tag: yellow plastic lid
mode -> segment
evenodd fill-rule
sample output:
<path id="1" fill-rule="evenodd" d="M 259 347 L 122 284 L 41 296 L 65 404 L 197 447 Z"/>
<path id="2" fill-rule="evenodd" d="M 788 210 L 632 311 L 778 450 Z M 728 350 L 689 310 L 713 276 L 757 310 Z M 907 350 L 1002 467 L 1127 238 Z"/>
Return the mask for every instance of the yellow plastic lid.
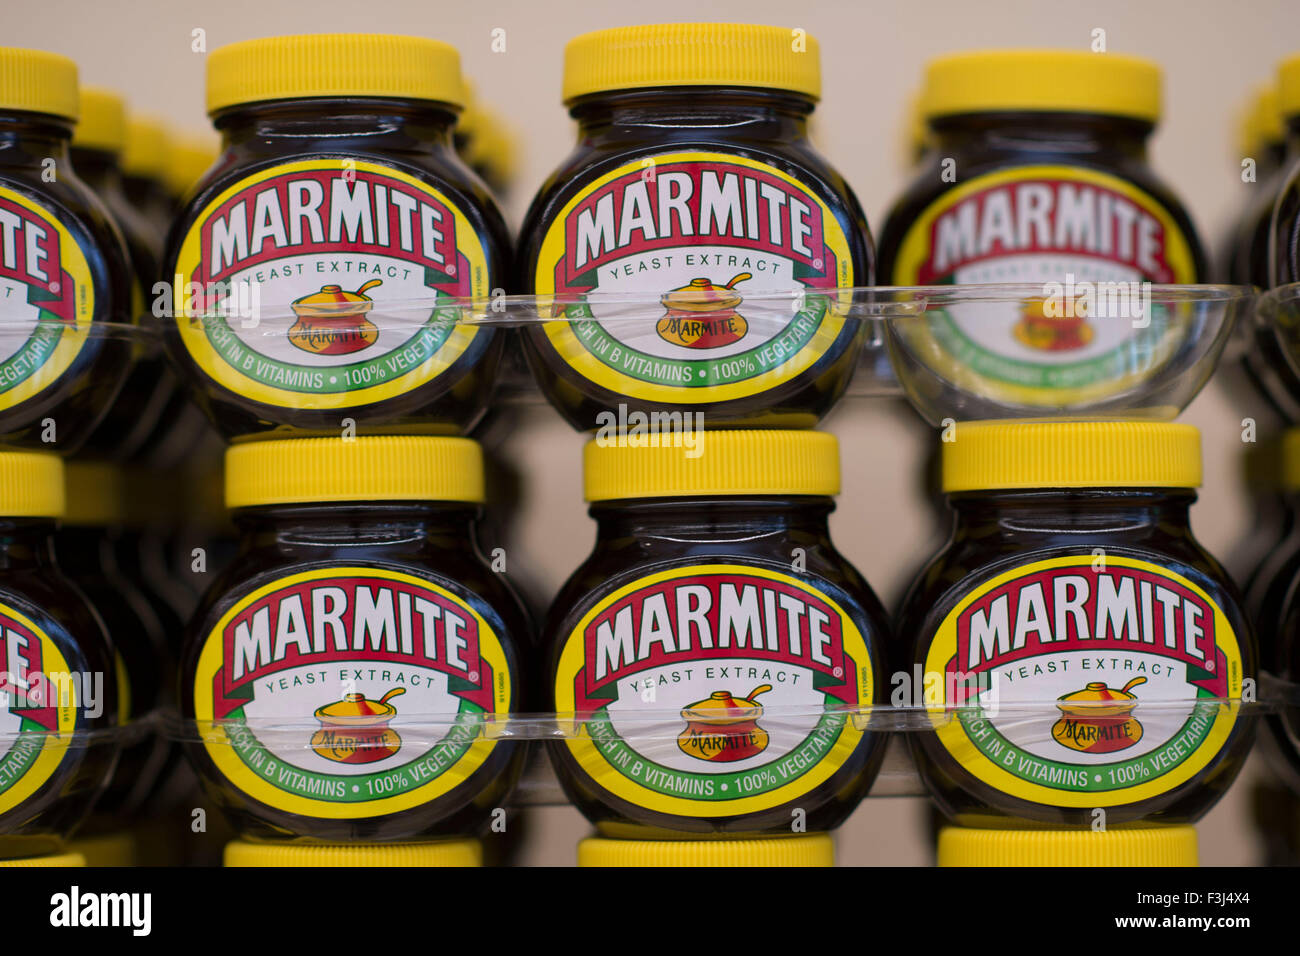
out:
<path id="1" fill-rule="evenodd" d="M 1075 112 L 1129 117 L 1156 123 L 1161 115 L 1161 73 L 1158 65 L 1148 60 L 1127 55 L 1069 50 L 1022 49 L 966 52 L 936 58 L 927 65 L 921 108 L 927 118 L 959 114 L 1000 111 Z"/>
<path id="2" fill-rule="evenodd" d="M 921 154 L 928 148 L 931 134 L 922 111 L 921 94 L 918 92 L 909 97 L 905 114 L 905 158 L 907 165 L 912 165 Z"/>
<path id="3" fill-rule="evenodd" d="M 1280 445 L 1280 459 L 1281 485 L 1284 490 L 1292 492 L 1300 491 L 1300 427 L 1292 427 L 1285 430 L 1282 435 Z"/>
<path id="4" fill-rule="evenodd" d="M 801 30 L 748 24 L 680 23 L 621 27 L 590 32 L 571 39 L 565 49 L 563 99 L 566 104 L 582 96 L 606 91 L 675 86 L 719 86 L 763 88 L 791 91 L 818 100 L 821 92 L 820 58 L 817 40 Z"/>
<path id="5" fill-rule="evenodd" d="M 482 845 L 476 838 L 435 842 L 385 845 L 379 844 L 315 845 L 258 843 L 234 840 L 224 848 L 224 867 L 478 867 L 482 865 Z"/>
<path id="6" fill-rule="evenodd" d="M 138 847 L 136 837 L 131 832 L 113 832 L 88 836 L 79 836 L 68 843 L 68 851 L 82 855 L 86 866 L 95 867 L 128 867 L 135 866 L 138 858 Z"/>
<path id="7" fill-rule="evenodd" d="M 834 865 L 834 846 L 830 834 L 820 834 L 763 839 L 655 841 L 625 840 L 595 837 L 582 840 L 578 848 L 578 867 L 830 867 Z"/>
<path id="8" fill-rule="evenodd" d="M 65 463 L 66 504 L 63 517 L 65 524 L 102 527 L 122 523 L 125 511 L 125 485 L 123 473 L 118 466 L 105 462 L 74 459 Z"/>
<path id="9" fill-rule="evenodd" d="M 468 165 L 489 169 L 503 182 L 509 183 L 517 173 L 517 143 L 511 128 L 495 110 L 473 95 L 472 89 L 467 97 L 468 101 L 458 121 L 458 127 L 465 139 L 465 147 L 462 156 Z"/>
<path id="10" fill-rule="evenodd" d="M 1200 434 L 1195 427 L 1183 424 L 1143 422 L 1052 422 L 1042 423 L 962 422 L 955 425 L 951 440 L 942 443 L 942 483 L 944 493 L 1004 489 L 1114 487 L 1149 487 L 1194 488 L 1201 484 Z"/>
<path id="11" fill-rule="evenodd" d="M 938 842 L 938 865 L 944 867 L 1194 867 L 1198 865 L 1196 830 L 1190 826 L 1098 831 L 1011 830 L 969 829 L 949 826 L 941 829 Z"/>
<path id="12" fill-rule="evenodd" d="M 590 502 L 619 499 L 724 495 L 837 495 L 840 489 L 839 445 L 834 435 L 824 432 L 788 430 L 733 430 L 729 431 L 699 431 L 679 436 L 662 435 L 658 446 L 640 444 L 641 438 L 621 435 L 590 440 L 584 448 L 585 498 Z"/>
<path id="13" fill-rule="evenodd" d="M 47 453 L 19 451 L 0 451 L 0 517 L 61 517 L 65 509 L 64 465 L 59 456 Z"/>
<path id="14" fill-rule="evenodd" d="M 1239 148 L 1243 156 L 1253 155 L 1257 150 L 1278 145 L 1285 140 L 1285 125 L 1278 104 L 1277 88 L 1273 86 L 1263 86 L 1256 89 L 1242 118 Z"/>
<path id="15" fill-rule="evenodd" d="M 128 176 L 158 180 L 163 180 L 169 163 L 170 138 L 166 122 L 161 117 L 151 114 L 128 114 L 126 126 L 126 139 L 121 159 L 121 167 L 124 174 Z"/>
<path id="16" fill-rule="evenodd" d="M 248 40 L 217 48 L 207 58 L 207 109 L 209 114 L 239 104 L 278 100 L 345 96 L 429 100 L 460 106 L 465 102 L 458 50 L 448 44 L 427 38 L 384 34 L 340 33 L 295 35 Z"/>
<path id="17" fill-rule="evenodd" d="M 0 112 L 19 111 L 49 114 L 76 121 L 79 115 L 78 71 L 75 62 L 64 56 L 43 51 L 0 46 Z"/>
<path id="18" fill-rule="evenodd" d="M 73 145 L 82 148 L 119 154 L 123 149 L 126 139 L 126 110 L 124 97 L 103 87 L 83 86 L 80 90 L 80 117 L 74 130 Z"/>
<path id="19" fill-rule="evenodd" d="M 1287 120 L 1300 115 L 1300 53 L 1296 53 L 1283 60 L 1278 67 L 1277 80 L 1277 99 L 1279 115 Z"/>
<path id="20" fill-rule="evenodd" d="M 226 453 L 225 501 L 228 509 L 278 504 L 362 501 L 449 501 L 481 503 L 485 500 L 482 451 L 477 442 L 463 438 L 414 436 L 373 436 L 347 440 L 340 438 L 287 439 L 250 442 L 231 446 Z"/>
<path id="21" fill-rule="evenodd" d="M 195 185 L 215 162 L 220 152 L 215 136 L 204 133 L 180 133 L 173 135 L 167 157 L 167 165 L 164 177 L 164 184 L 170 194 L 178 198 L 187 194 L 191 187 Z"/>
<path id="22" fill-rule="evenodd" d="M 58 853 L 45 856 L 0 860 L 0 868 L 7 867 L 84 867 L 88 865 L 82 854 L 75 852 Z"/>

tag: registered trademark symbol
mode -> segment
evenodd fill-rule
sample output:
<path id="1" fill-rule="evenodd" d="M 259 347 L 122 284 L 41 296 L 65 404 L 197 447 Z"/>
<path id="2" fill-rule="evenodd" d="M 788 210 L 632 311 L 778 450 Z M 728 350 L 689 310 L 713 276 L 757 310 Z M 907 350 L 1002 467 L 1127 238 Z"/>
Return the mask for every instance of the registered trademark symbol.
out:
<path id="1" fill-rule="evenodd" d="M 60 289 L 60 282 L 57 280 L 50 282 L 48 287 L 50 292 L 55 294 L 59 293 Z"/>
<path id="2" fill-rule="evenodd" d="M 823 266 L 823 259 L 817 258 L 813 260 L 813 264 L 814 268 L 821 269 Z"/>
<path id="3" fill-rule="evenodd" d="M 456 265 L 448 265 L 446 271 L 448 275 L 456 275 Z"/>
<path id="4" fill-rule="evenodd" d="M 833 676 L 837 678 L 842 677 L 843 672 L 842 668 L 837 666 L 833 670 Z"/>
<path id="5" fill-rule="evenodd" d="M 1215 662 L 1211 660 L 1206 662 L 1206 670 L 1211 672 L 1215 670 Z"/>
<path id="6" fill-rule="evenodd" d="M 477 671 L 474 671 L 469 674 L 469 679 L 472 681 L 478 681 L 479 675 Z"/>

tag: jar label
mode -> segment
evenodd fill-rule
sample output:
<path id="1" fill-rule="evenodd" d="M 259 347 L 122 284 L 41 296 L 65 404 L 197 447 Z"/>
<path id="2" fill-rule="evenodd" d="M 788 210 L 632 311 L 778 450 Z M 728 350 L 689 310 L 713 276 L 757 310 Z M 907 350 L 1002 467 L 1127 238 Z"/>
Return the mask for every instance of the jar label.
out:
<path id="1" fill-rule="evenodd" d="M 849 242 L 831 208 L 811 188 L 768 164 L 727 153 L 680 150 L 637 159 L 608 172 L 579 191 L 551 221 L 540 248 L 534 286 L 538 296 L 562 295 L 567 303 L 553 312 L 573 321 L 547 323 L 545 331 L 561 359 L 583 377 L 616 393 L 653 401 L 692 403 L 748 397 L 785 383 L 812 367 L 836 340 L 845 324 L 836 299 L 813 292 L 855 284 Z"/>
<path id="2" fill-rule="evenodd" d="M 69 758 L 77 722 L 79 685 L 54 641 L 30 619 L 6 603 L 0 602 L 0 686 L 0 816 L 24 803 L 54 776 L 61 763 Z"/>
<path id="3" fill-rule="evenodd" d="M 13 408 L 45 390 L 67 371 L 88 340 L 97 300 L 94 280 L 86 254 L 55 213 L 21 193 L 0 184 L 0 411 Z"/>
<path id="4" fill-rule="evenodd" d="M 1243 683 L 1241 650 L 1231 624 L 1215 601 L 1192 581 L 1149 561 L 1089 554 L 1054 558 L 1023 565 L 984 582 L 962 598 L 941 623 L 925 655 L 925 704 L 931 708 L 939 742 L 964 769 L 997 790 L 1030 802 L 1072 808 L 1106 807 L 1138 802 L 1167 792 L 1191 779 L 1219 754 L 1236 720 Z"/>
<path id="5" fill-rule="evenodd" d="M 468 349 L 477 331 L 448 300 L 485 297 L 491 289 L 485 245 L 466 214 L 447 195 L 405 172 L 371 161 L 336 158 L 282 163 L 242 178 L 213 198 L 192 223 L 182 243 L 176 266 L 178 322 L 182 340 L 194 361 L 219 384 L 241 396 L 278 407 L 327 409 L 365 405 L 408 393 L 441 375 Z M 204 319 L 186 319 L 200 309 L 208 313 Z"/>
<path id="6" fill-rule="evenodd" d="M 572 713 L 576 734 L 565 741 L 574 759 L 599 787 L 640 807 L 682 816 L 733 816 L 775 807 L 806 795 L 842 767 L 863 740 L 866 720 L 854 711 L 874 701 L 873 666 L 863 636 L 851 617 L 828 595 L 796 577 L 757 567 L 712 563 L 678 568 L 642 577 L 608 595 L 581 618 L 561 649 L 555 681 L 556 708 L 563 721 Z"/>
<path id="7" fill-rule="evenodd" d="M 926 312 L 924 320 L 894 322 L 894 333 L 912 340 L 916 356 L 962 387 L 1003 400 L 1035 405 L 1094 400 L 1125 390 L 1171 356 L 1185 338 L 1187 324 L 1142 296 L 1143 283 L 1190 283 L 1198 281 L 1191 242 L 1161 203 L 1122 178 L 1081 167 L 1032 165 L 981 175 L 954 186 L 918 215 L 900 243 L 891 281 L 899 285 L 1019 283 L 1043 286 L 1044 292 L 1018 305 L 1004 301 L 962 302 Z"/>
<path id="8" fill-rule="evenodd" d="M 483 718 L 508 712 L 512 706 L 511 675 L 500 637 L 473 607 L 437 583 L 394 571 L 360 567 L 329 567 L 282 577 L 241 597 L 210 630 L 200 653 L 194 687 L 195 715 L 208 755 L 233 786 L 266 805 L 300 815 L 332 819 L 370 817 L 402 811 L 431 801 L 461 784 L 484 763 L 496 743 Z"/>

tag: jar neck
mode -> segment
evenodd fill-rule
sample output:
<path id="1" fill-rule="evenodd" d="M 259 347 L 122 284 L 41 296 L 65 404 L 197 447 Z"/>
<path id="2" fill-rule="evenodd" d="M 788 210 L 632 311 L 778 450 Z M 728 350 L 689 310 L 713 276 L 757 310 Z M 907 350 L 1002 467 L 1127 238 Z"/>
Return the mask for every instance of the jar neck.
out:
<path id="1" fill-rule="evenodd" d="M 993 527 L 1004 535 L 1031 537 L 1051 537 L 1099 534 L 1121 539 L 1127 534 L 1140 537 L 1157 528 L 1166 534 L 1190 536 L 1189 508 L 1197 498 L 1193 489 L 1151 489 L 1107 488 L 1103 489 L 1039 489 L 1012 491 L 955 493 L 947 496 L 956 516 L 956 537 L 983 536 Z"/>
<path id="2" fill-rule="evenodd" d="M 233 147 L 259 153 L 302 153 L 315 151 L 362 150 L 390 152 L 452 151 L 452 134 L 458 111 L 450 105 L 432 102 L 356 97 L 341 97 L 243 104 L 219 111 L 212 120 L 222 136 L 223 148 Z"/>
<path id="3" fill-rule="evenodd" d="M 816 104 L 812 99 L 791 92 L 755 89 L 700 87 L 670 87 L 602 93 L 582 97 L 570 104 L 569 113 L 578 122 L 580 139 L 588 146 L 624 141 L 653 142 L 663 138 L 666 128 L 679 137 L 686 131 L 694 130 L 711 140 L 775 140 L 787 143 L 798 143 L 807 140 L 807 121 Z"/>
<path id="4" fill-rule="evenodd" d="M 107 189 L 122 189 L 122 176 L 117 155 L 105 150 L 80 147 L 73 144 L 70 155 L 75 169 L 79 177 L 97 193 Z"/>
<path id="5" fill-rule="evenodd" d="M 83 573 L 92 573 L 100 570 L 103 562 L 100 546 L 110 535 L 110 529 L 103 525 L 73 524 L 65 523 L 59 527 L 54 539 L 55 553 L 62 571 L 75 577 Z"/>
<path id="6" fill-rule="evenodd" d="M 0 167 L 32 167 L 43 168 L 46 160 L 53 160 L 56 174 L 61 164 L 68 162 L 70 154 L 69 150 L 73 127 L 73 121 L 45 114 L 17 112 L 0 115 Z"/>
<path id="7" fill-rule="evenodd" d="M 1285 159 L 1290 160 L 1300 158 L 1300 113 L 1286 118 L 1286 122 L 1282 150 Z"/>
<path id="8" fill-rule="evenodd" d="M 738 541 L 750 535 L 788 531 L 829 537 L 828 519 L 835 506 L 833 498 L 820 496 L 756 496 L 748 497 L 686 499 L 682 498 L 626 499 L 593 504 L 589 511 L 598 524 L 598 539 L 665 537 L 686 540 L 717 541 L 734 535 Z"/>
<path id="9" fill-rule="evenodd" d="M 1140 161 L 1146 158 L 1147 141 L 1155 125 L 1138 119 L 1080 113 L 989 112 L 930 118 L 928 124 L 935 136 L 935 148 L 939 155 L 964 150 L 992 153 L 1085 155 L 1098 152 L 1118 152 Z"/>
<path id="10" fill-rule="evenodd" d="M 54 558 L 53 541 L 56 524 L 53 518 L 0 518 L 0 572 L 52 569 L 56 566 Z"/>
<path id="11" fill-rule="evenodd" d="M 481 512 L 480 506 L 463 503 L 385 503 L 381 502 L 255 507 L 240 509 L 234 515 L 244 551 L 270 549 L 307 561 L 311 555 L 353 550 L 412 556 L 433 551 L 474 550 L 475 526 Z"/>

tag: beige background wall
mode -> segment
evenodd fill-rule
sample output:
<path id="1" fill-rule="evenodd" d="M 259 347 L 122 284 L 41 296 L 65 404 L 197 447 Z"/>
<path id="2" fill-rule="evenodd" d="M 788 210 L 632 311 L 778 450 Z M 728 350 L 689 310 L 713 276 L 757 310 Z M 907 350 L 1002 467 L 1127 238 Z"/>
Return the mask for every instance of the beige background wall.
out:
<path id="1" fill-rule="evenodd" d="M 905 107 L 926 58 L 947 51 L 992 46 L 1031 45 L 1086 48 L 1096 27 L 1105 29 L 1109 50 L 1152 56 L 1166 70 L 1166 118 L 1153 143 L 1153 163 L 1189 204 L 1208 241 L 1214 242 L 1250 193 L 1238 178 L 1234 117 L 1248 89 L 1268 77 L 1278 58 L 1300 49 L 1300 5 L 1293 0 L 1092 0 L 915 0 L 893 3 L 767 0 L 659 0 L 655 3 L 512 0 L 296 0 L 99 0 L 44 0 L 6 18 L 3 43 L 57 50 L 77 59 L 86 81 L 117 87 L 139 108 L 162 112 L 180 126 L 202 127 L 203 54 L 191 51 L 195 29 L 204 31 L 207 48 L 254 36 L 339 30 L 403 32 L 437 37 L 456 44 L 483 97 L 507 115 L 525 145 L 518 187 L 508 205 L 517 223 L 532 191 L 570 146 L 571 126 L 559 102 L 561 49 L 571 34 L 604 26 L 685 19 L 745 20 L 803 27 L 821 40 L 826 84 L 817 129 L 822 147 L 855 187 L 873 224 L 878 224 L 906 176 L 901 143 Z M 938 545 L 934 520 L 921 496 L 918 475 L 929 436 L 901 403 L 851 398 L 826 423 L 844 443 L 845 490 L 833 528 L 835 538 L 888 602 L 896 599 L 909 572 Z M 513 563 L 552 590 L 582 558 L 593 533 L 580 502 L 579 441 L 545 406 L 530 408 L 506 448 L 528 479 Z M 1184 417 L 1205 430 L 1206 476 L 1202 502 L 1194 511 L 1195 530 L 1211 550 L 1224 554 L 1247 534 L 1247 508 L 1236 479 L 1241 419 L 1259 412 L 1210 386 Z M 928 853 L 920 799 L 875 799 L 866 803 L 841 832 L 841 857 L 845 863 L 924 863 Z M 1201 825 L 1204 862 L 1242 864 L 1258 858 L 1245 807 L 1250 781 L 1246 778 Z M 557 808 L 537 812 L 530 830 L 529 860 L 568 863 L 584 824 L 574 810 Z M 491 52 L 495 29 L 504 30 L 505 52 Z"/>

